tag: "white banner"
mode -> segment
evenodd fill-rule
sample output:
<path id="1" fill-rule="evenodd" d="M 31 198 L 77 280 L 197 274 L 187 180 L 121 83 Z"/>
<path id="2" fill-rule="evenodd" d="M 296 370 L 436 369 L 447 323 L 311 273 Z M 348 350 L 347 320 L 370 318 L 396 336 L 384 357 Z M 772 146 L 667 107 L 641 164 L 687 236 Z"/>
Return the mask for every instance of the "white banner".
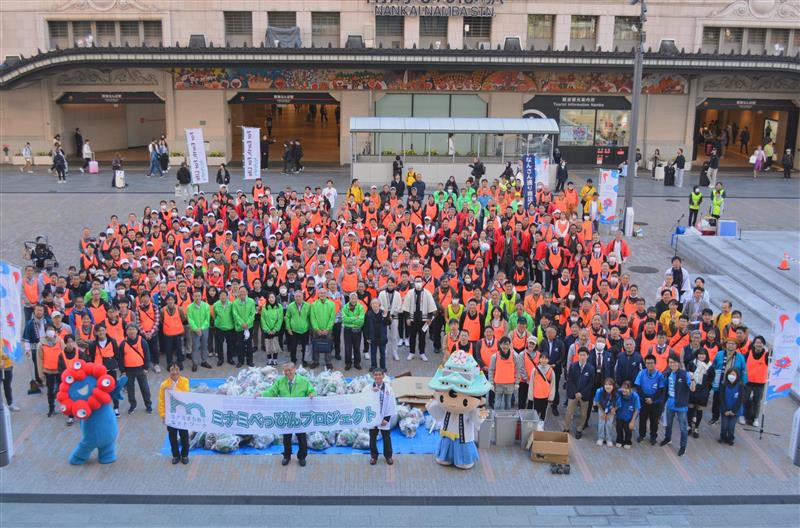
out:
<path id="1" fill-rule="evenodd" d="M 208 183 L 208 170 L 202 129 L 197 128 L 193 129 L 185 129 L 187 149 L 188 168 L 191 174 L 191 183 L 194 184 Z"/>
<path id="2" fill-rule="evenodd" d="M 22 277 L 20 269 L 4 261 L 0 261 L 0 336 L 2 340 L 2 351 L 15 362 L 19 362 L 23 355 L 23 349 L 21 343 L 24 321 L 22 317 L 21 299 L 22 289 Z"/>
<path id="3" fill-rule="evenodd" d="M 618 170 L 600 169 L 598 187 L 599 201 L 602 205 L 603 209 L 599 219 L 600 223 L 607 224 L 614 224 L 617 220 L 616 211 L 619 186 L 619 179 L 620 175 Z"/>
<path id="4" fill-rule="evenodd" d="M 775 314 L 773 322 L 774 327 L 773 348 L 769 372 L 766 395 L 766 400 L 785 397 L 791 393 L 793 384 L 798 373 L 798 363 L 800 359 L 800 307 L 796 307 L 791 311 L 779 311 Z"/>
<path id="5" fill-rule="evenodd" d="M 165 393 L 165 423 L 172 427 L 201 432 L 241 434 L 280 434 L 376 427 L 383 419 L 378 415 L 380 403 L 378 393 L 370 391 L 349 395 L 308 398 L 252 398 L 189 392 L 175 392 L 170 390 Z"/>
<path id="6" fill-rule="evenodd" d="M 549 185 L 549 165 L 550 161 L 548 157 L 536 156 L 535 159 L 535 163 L 536 185 Z"/>
<path id="7" fill-rule="evenodd" d="M 244 180 L 253 180 L 260 177 L 261 164 L 260 141 L 260 129 L 253 127 L 242 127 L 243 157 Z"/>

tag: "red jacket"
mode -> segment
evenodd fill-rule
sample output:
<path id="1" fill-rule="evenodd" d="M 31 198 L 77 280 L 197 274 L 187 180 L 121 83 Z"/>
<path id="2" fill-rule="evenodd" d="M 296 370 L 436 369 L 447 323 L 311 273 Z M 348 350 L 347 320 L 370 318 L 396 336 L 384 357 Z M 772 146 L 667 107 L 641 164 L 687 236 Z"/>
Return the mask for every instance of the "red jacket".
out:
<path id="1" fill-rule="evenodd" d="M 620 241 L 621 252 L 621 256 L 624 260 L 630 256 L 630 251 L 627 243 L 624 239 Z M 615 240 L 611 240 L 607 245 L 604 253 L 606 256 L 613 252 L 614 247 L 615 243 Z"/>

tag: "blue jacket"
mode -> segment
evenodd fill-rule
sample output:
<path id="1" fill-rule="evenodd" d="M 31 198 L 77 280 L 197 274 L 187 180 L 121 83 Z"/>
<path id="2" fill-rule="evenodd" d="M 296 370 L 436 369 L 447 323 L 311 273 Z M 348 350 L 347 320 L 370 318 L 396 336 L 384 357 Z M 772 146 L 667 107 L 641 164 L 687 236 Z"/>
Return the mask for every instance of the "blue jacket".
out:
<path id="1" fill-rule="evenodd" d="M 685 370 L 680 369 L 667 375 L 667 409 L 675 411 L 687 411 L 690 393 L 691 381 Z"/>
<path id="2" fill-rule="evenodd" d="M 32 351 L 40 340 L 38 335 L 35 329 L 35 325 L 32 317 L 31 319 L 26 322 L 23 331 L 22 340 L 30 344 Z M 48 324 L 52 324 L 52 319 L 46 314 L 43 316 L 45 329 Z M 35 358 L 35 350 L 33 353 Z"/>
<path id="3" fill-rule="evenodd" d="M 620 391 L 617 396 L 615 405 L 617 409 L 616 414 L 617 419 L 628 423 L 633 417 L 634 413 L 640 411 L 641 405 L 639 396 L 635 391 L 631 391 L 630 397 L 625 398 Z"/>
<path id="4" fill-rule="evenodd" d="M 716 373 L 713 382 L 713 387 L 716 391 L 724 377 L 726 368 L 725 368 L 728 352 L 724 348 L 719 350 L 715 357 L 712 365 Z M 736 351 L 732 367 L 738 371 L 741 382 L 744 384 L 748 383 L 747 374 L 746 361 L 743 355 Z"/>
<path id="5" fill-rule="evenodd" d="M 539 344 L 539 348 L 542 354 L 548 355 L 549 364 L 554 367 L 562 368 L 566 360 L 566 348 L 564 343 L 560 338 L 555 338 L 551 344 L 546 338 Z"/>
<path id="6" fill-rule="evenodd" d="M 385 345 L 388 341 L 388 327 L 391 323 L 391 319 L 390 316 L 384 317 L 382 312 L 375 313 L 373 309 L 369 308 L 367 312 L 363 328 L 364 334 L 366 339 L 377 345 Z"/>
<path id="7" fill-rule="evenodd" d="M 743 416 L 744 386 L 741 382 L 738 382 L 734 385 L 730 385 L 726 380 L 722 389 L 722 396 L 720 399 L 720 412 L 723 414 L 731 410 L 735 416 Z"/>
<path id="8" fill-rule="evenodd" d="M 615 380 L 619 386 L 625 381 L 629 381 L 635 383 L 638 375 L 643 368 L 643 362 L 642 358 L 638 353 L 634 352 L 630 357 L 625 353 L 621 353 L 617 356 L 617 360 L 615 374 Z"/>
<path id="9" fill-rule="evenodd" d="M 642 369 L 635 378 L 634 384 L 637 389 L 642 401 L 646 398 L 651 398 L 653 403 L 660 403 L 664 400 L 664 396 L 666 391 L 666 379 L 663 373 L 655 369 L 651 376 L 646 369 Z"/>
<path id="10" fill-rule="evenodd" d="M 580 363 L 576 361 L 569 366 L 566 375 L 566 390 L 568 399 L 574 399 L 576 394 L 580 392 L 583 401 L 590 401 L 593 395 L 595 369 L 588 361 L 582 369 Z"/>

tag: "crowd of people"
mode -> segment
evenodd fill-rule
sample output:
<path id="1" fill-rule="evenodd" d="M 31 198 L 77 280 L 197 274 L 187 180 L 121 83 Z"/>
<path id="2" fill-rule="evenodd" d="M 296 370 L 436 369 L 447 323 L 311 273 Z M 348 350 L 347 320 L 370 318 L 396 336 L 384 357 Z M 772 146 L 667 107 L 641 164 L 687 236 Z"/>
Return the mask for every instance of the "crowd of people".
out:
<path id="1" fill-rule="evenodd" d="M 736 423 L 758 424 L 769 355 L 764 337 L 751 335 L 740 312 L 724 301 L 720 312 L 712 310 L 702 277 L 692 278 L 676 256 L 657 291 L 641 290 L 624 269 L 632 250 L 620 231 L 604 240 L 595 221 L 602 208 L 590 180 L 578 191 L 571 180 L 557 193 L 538 186 L 534 203 L 526 205 L 517 179 L 469 178 L 460 186 L 453 177 L 430 192 L 420 174 L 409 170 L 381 188 L 362 189 L 357 179 L 342 198 L 329 180 L 324 188 L 274 192 L 259 179 L 249 192 L 231 192 L 224 182 L 214 194 L 195 193 L 184 207 L 168 200 L 125 217 L 111 216 L 105 229 L 96 235 L 85 227 L 79 238 L 80 260 L 63 273 L 24 269 L 25 344 L 33 365 L 31 392 L 45 386 L 51 416 L 60 373 L 75 356 L 103 363 L 113 375 L 126 373 L 130 413 L 137 409 L 136 385 L 148 414 L 153 409 L 147 373 L 169 367 L 213 370 L 223 365 L 277 365 L 288 360 L 311 369 L 328 368 L 387 370 L 387 356 L 394 358 L 390 370 L 407 368 L 414 361 L 443 363 L 457 349 L 472 354 L 493 386 L 487 403 L 496 409 L 533 408 L 543 420 L 566 411 L 562 428 L 581 439 L 593 414 L 597 414 L 597 444 L 630 448 L 632 439 L 657 443 L 660 416 L 665 413 L 667 426 L 661 445 L 670 443 L 675 419 L 680 430 L 679 455 L 685 452 L 688 436 L 699 437 L 704 410 L 711 405 L 711 423 L 722 421 L 720 441 L 733 445 Z M 8 383 L 6 397 L 13 404 Z"/>

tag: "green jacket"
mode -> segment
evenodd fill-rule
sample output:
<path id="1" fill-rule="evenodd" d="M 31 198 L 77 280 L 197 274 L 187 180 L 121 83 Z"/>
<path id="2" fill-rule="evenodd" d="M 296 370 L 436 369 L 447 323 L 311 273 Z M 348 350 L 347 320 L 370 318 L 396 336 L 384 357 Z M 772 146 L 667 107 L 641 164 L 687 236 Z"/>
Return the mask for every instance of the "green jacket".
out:
<path id="1" fill-rule="evenodd" d="M 194 301 L 188 305 L 186 309 L 186 314 L 190 329 L 194 331 L 197 330 L 206 330 L 210 328 L 210 306 L 204 300 L 198 306 Z"/>
<path id="2" fill-rule="evenodd" d="M 696 211 L 700 209 L 700 205 L 703 201 L 703 197 L 702 192 L 696 193 L 692 191 L 689 198 L 690 202 L 689 203 L 689 209 Z"/>
<path id="3" fill-rule="evenodd" d="M 260 324 L 262 329 L 265 334 L 277 334 L 281 329 L 283 323 L 284 315 L 283 307 L 279 304 L 271 305 L 267 304 L 262 307 L 260 319 Z"/>
<path id="4" fill-rule="evenodd" d="M 276 379 L 272 386 L 261 394 L 264 397 L 307 397 L 311 395 L 317 395 L 314 388 L 308 379 L 296 373 L 293 383 L 290 389 L 288 380 L 285 375 Z"/>
<path id="5" fill-rule="evenodd" d="M 320 330 L 331 331 L 335 322 L 336 314 L 336 308 L 334 303 L 327 299 L 319 299 L 311 305 L 310 316 L 310 322 L 313 330 Z"/>
<path id="6" fill-rule="evenodd" d="M 213 306 L 214 316 L 214 328 L 221 330 L 234 330 L 234 322 L 232 312 L 233 305 L 229 300 L 224 306 L 221 301 L 216 301 Z"/>
<path id="7" fill-rule="evenodd" d="M 311 306 L 309 303 L 303 302 L 299 309 L 296 302 L 292 302 L 286 307 L 285 321 L 286 329 L 296 333 L 304 333 L 308 332 L 310 323 L 310 314 Z"/>
<path id="8" fill-rule="evenodd" d="M 517 327 L 519 317 L 515 310 L 509 318 L 508 330 L 509 334 L 514 331 Z M 530 333 L 534 333 L 534 325 L 533 318 L 528 315 L 527 313 L 523 313 L 521 317 L 525 317 L 527 323 L 526 325 L 527 329 Z"/>
<path id="9" fill-rule="evenodd" d="M 232 302 L 232 312 L 234 324 L 234 330 L 238 332 L 243 330 L 243 325 L 245 324 L 252 329 L 256 313 L 256 308 L 255 301 L 249 297 L 242 301 L 238 299 L 238 298 Z"/>
<path id="10" fill-rule="evenodd" d="M 365 319 L 366 312 L 363 306 L 360 302 L 356 302 L 355 308 L 351 310 L 349 301 L 342 306 L 342 323 L 344 328 L 362 329 Z"/>
<path id="11" fill-rule="evenodd" d="M 721 215 L 723 204 L 724 206 L 725 195 L 725 191 L 724 189 L 718 192 L 716 189 L 712 191 L 712 203 L 711 214 L 717 216 Z"/>

